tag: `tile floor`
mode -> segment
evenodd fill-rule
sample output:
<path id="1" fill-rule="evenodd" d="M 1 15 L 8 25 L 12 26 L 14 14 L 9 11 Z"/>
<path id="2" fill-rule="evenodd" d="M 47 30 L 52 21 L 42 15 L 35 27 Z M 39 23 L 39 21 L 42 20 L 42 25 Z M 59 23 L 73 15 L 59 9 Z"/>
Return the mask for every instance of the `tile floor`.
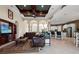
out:
<path id="1" fill-rule="evenodd" d="M 41 54 L 78 54 L 79 52 L 79 47 L 75 47 L 75 45 L 72 41 L 72 39 L 69 39 L 67 38 L 63 40 L 52 39 L 51 42 L 51 46 L 46 45 L 43 49 L 36 53 Z"/>

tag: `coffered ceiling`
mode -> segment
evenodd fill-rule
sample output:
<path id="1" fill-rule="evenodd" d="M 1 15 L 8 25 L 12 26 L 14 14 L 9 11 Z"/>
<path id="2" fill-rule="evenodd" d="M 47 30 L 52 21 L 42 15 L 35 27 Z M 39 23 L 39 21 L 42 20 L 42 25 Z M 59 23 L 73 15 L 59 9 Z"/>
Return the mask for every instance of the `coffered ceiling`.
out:
<path id="1" fill-rule="evenodd" d="M 48 12 L 51 5 L 17 5 L 15 6 L 19 9 L 20 13 L 21 13 L 26 17 L 45 17 Z"/>

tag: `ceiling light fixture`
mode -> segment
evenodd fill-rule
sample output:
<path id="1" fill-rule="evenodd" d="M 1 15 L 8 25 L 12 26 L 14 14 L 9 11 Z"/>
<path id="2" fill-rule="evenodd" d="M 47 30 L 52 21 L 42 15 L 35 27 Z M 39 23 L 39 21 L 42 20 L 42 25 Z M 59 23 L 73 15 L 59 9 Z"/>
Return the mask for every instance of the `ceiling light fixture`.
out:
<path id="1" fill-rule="evenodd" d="M 26 7 L 26 5 L 23 6 Z"/>
<path id="2" fill-rule="evenodd" d="M 31 15 L 34 16 L 36 15 Z"/>
<path id="3" fill-rule="evenodd" d="M 36 15 L 33 14 L 32 16 L 34 17 Z"/>
<path id="4" fill-rule="evenodd" d="M 41 5 L 42 9 L 44 6 L 45 5 Z"/>

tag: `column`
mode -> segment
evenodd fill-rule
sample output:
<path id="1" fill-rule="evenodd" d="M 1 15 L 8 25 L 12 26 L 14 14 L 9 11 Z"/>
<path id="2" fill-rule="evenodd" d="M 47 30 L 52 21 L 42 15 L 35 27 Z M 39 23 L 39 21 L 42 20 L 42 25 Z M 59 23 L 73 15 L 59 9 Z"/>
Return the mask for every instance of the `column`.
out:
<path id="1" fill-rule="evenodd" d="M 50 26 L 50 22 L 48 22 L 48 31 L 49 31 L 51 27 Z"/>
<path id="2" fill-rule="evenodd" d="M 61 25 L 61 31 L 63 31 L 63 25 Z"/>
<path id="3" fill-rule="evenodd" d="M 37 21 L 37 32 L 39 32 L 39 21 Z"/>
<path id="4" fill-rule="evenodd" d="M 30 33 L 30 21 L 28 21 L 28 30 Z"/>

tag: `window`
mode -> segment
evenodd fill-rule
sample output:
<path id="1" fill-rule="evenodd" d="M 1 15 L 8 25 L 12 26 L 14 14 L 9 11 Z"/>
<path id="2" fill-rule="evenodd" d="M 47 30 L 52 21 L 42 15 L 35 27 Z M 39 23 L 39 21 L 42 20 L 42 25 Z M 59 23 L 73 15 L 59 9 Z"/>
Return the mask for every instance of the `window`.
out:
<path id="1" fill-rule="evenodd" d="M 48 30 L 48 25 L 47 27 L 48 24 L 44 21 L 40 21 L 39 26 L 39 32 L 42 32 L 43 28 L 45 30 Z"/>
<path id="2" fill-rule="evenodd" d="M 32 32 L 37 32 L 37 21 L 34 20 L 30 22 L 31 33 Z"/>
<path id="3" fill-rule="evenodd" d="M 39 32 L 42 32 L 43 28 L 44 30 L 43 24 L 39 24 Z"/>
<path id="4" fill-rule="evenodd" d="M 32 32 L 37 32 L 37 24 L 33 23 L 35 24 L 32 24 Z"/>

